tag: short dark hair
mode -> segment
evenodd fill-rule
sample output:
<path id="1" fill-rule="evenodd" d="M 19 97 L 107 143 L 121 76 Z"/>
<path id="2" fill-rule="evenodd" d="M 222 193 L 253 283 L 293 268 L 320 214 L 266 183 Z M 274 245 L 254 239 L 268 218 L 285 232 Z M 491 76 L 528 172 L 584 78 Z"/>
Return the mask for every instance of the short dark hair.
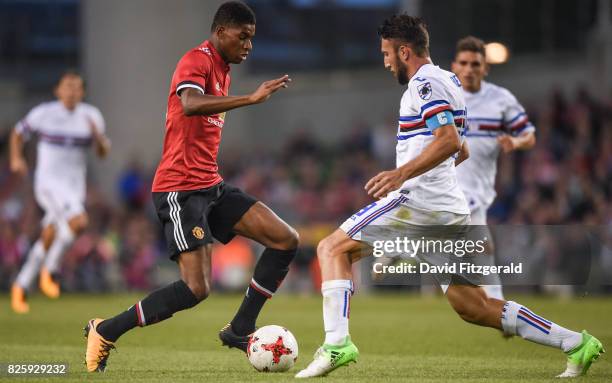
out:
<path id="1" fill-rule="evenodd" d="M 485 45 L 484 41 L 476 37 L 472 36 L 468 36 L 461 39 L 457 42 L 455 56 L 461 52 L 467 51 L 481 54 L 486 58 L 486 52 Z"/>
<path id="2" fill-rule="evenodd" d="M 418 56 L 424 57 L 429 55 L 429 36 L 425 22 L 421 18 L 403 14 L 399 15 L 395 15 L 385 20 L 378 28 L 378 35 L 384 39 L 395 39 L 412 45 L 412 48 Z"/>
<path id="3" fill-rule="evenodd" d="M 56 86 L 59 86 L 63 79 L 67 77 L 76 77 L 80 78 L 83 83 L 83 87 L 85 87 L 85 81 L 82 75 L 78 70 L 72 68 L 62 71 L 56 83 Z"/>
<path id="4" fill-rule="evenodd" d="M 249 6 L 239 1 L 230 1 L 222 4 L 218 9 L 214 16 L 211 28 L 211 32 L 214 32 L 218 26 L 238 26 L 246 24 L 256 24 L 256 19 L 255 14 Z"/>

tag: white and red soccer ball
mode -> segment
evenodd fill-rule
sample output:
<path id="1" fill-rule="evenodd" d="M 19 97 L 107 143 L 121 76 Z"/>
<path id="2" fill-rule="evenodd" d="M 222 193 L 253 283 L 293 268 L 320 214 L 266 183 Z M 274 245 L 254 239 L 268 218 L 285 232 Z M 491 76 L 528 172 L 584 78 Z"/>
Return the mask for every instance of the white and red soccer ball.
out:
<path id="1" fill-rule="evenodd" d="M 260 328 L 252 334 L 248 344 L 247 353 L 248 358 L 252 366 L 257 370 L 263 372 L 283 372 L 292 368 L 298 356 L 298 344 L 292 333 L 286 328 L 276 325 L 269 325 Z"/>

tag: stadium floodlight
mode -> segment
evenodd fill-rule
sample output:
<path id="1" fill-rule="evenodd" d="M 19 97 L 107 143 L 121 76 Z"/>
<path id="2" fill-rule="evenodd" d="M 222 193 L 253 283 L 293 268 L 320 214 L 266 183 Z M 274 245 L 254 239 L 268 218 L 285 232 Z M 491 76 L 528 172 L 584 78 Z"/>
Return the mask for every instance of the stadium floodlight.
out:
<path id="1" fill-rule="evenodd" d="M 504 44 L 497 42 L 491 42 L 485 45 L 486 53 L 486 59 L 489 64 L 502 64 L 507 62 L 509 58 L 509 50 Z"/>

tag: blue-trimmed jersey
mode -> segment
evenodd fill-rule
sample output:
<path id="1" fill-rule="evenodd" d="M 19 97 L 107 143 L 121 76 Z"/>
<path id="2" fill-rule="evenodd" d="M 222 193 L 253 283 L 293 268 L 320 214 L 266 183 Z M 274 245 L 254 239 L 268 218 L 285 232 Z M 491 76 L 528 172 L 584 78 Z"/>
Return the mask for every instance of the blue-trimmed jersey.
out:
<path id="1" fill-rule="evenodd" d="M 454 123 L 460 136 L 464 136 L 464 129 L 466 121 L 466 108 L 464 98 L 459 81 L 453 73 L 443 70 L 432 64 L 426 64 L 421 67 L 410 80 L 407 88 L 402 97 L 400 105 L 396 151 L 396 165 L 399 167 L 419 156 L 422 152 L 435 138 L 432 133 L 432 124 L 427 125 L 427 120 L 442 113 L 439 117 L 443 119 L 450 113 L 454 119 L 449 124 Z M 464 196 L 457 182 L 454 163 L 454 157 L 449 157 L 437 166 L 422 175 L 409 180 L 402 185 L 401 190 L 409 192 L 408 197 L 411 203 L 420 208 L 432 211 L 445 211 L 461 214 L 468 214 L 469 210 Z"/>
<path id="2" fill-rule="evenodd" d="M 457 172 L 459 182 L 465 194 L 472 211 L 480 207 L 487 209 L 496 197 L 495 182 L 497 166 L 497 161 L 500 149 L 497 139 L 498 135 L 509 134 L 515 136 L 528 132 L 534 132 L 535 128 L 529 119 L 524 109 L 514 96 L 505 88 L 483 81 L 480 90 L 474 94 L 463 90 L 468 110 L 468 129 L 466 135 L 471 156 L 458 167 Z"/>
<path id="3" fill-rule="evenodd" d="M 96 106 L 85 103 L 80 103 L 72 110 L 68 110 L 59 100 L 40 104 L 34 108 L 16 125 L 15 130 L 27 139 L 32 133 L 38 136 L 36 165 L 34 179 L 35 187 L 43 187 L 54 188 L 59 185 L 76 190 L 80 190 L 84 193 L 86 181 L 86 173 L 88 152 L 92 142 L 91 124 L 93 123 L 101 134 L 105 132 L 105 123 L 102 115 Z"/>

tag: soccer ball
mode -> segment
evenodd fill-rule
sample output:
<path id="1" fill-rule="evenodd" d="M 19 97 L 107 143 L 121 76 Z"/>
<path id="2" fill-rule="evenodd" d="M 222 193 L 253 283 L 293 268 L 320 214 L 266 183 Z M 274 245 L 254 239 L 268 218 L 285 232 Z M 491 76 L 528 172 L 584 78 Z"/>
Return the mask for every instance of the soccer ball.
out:
<path id="1" fill-rule="evenodd" d="M 298 344 L 292 333 L 286 328 L 276 325 L 269 325 L 260 328 L 252 334 L 248 343 L 247 356 L 252 366 L 257 370 L 261 372 L 283 372 L 292 368 L 298 356 Z"/>

